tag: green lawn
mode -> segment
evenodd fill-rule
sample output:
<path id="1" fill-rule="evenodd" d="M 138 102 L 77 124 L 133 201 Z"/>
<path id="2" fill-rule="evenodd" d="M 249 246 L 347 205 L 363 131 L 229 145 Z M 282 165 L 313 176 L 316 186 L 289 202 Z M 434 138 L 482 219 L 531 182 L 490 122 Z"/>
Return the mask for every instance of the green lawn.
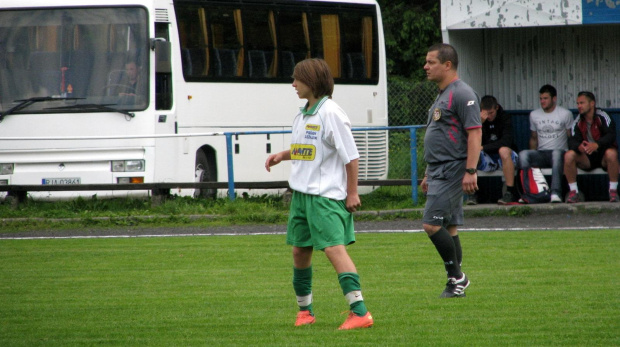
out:
<path id="1" fill-rule="evenodd" d="M 375 319 L 374 328 L 355 331 L 337 331 L 346 316 L 340 314 L 347 308 L 334 272 L 322 253 L 315 253 L 314 304 L 317 321 L 313 326 L 296 328 L 293 324 L 297 308 L 291 282 L 291 255 L 282 235 L 93 239 L 0 240 L 0 346 L 408 346 L 620 346 L 620 290 L 619 269 L 620 230 L 519 232 L 463 232 L 464 269 L 472 281 L 466 299 L 437 299 L 445 283 L 443 266 L 428 238 L 422 234 L 359 234 L 358 243 L 348 248 L 360 272 L 365 300 Z"/>
<path id="2" fill-rule="evenodd" d="M 141 227 L 169 227 L 188 226 L 203 227 L 248 224 L 286 224 L 289 206 L 283 202 L 282 196 L 268 195 L 243 197 L 231 202 L 228 198 L 210 199 L 196 199 L 189 197 L 172 196 L 162 204 L 152 204 L 150 198 L 125 198 L 101 199 L 96 197 L 57 201 L 35 200 L 30 199 L 16 206 L 0 202 L 0 233 L 98 228 Z M 362 206 L 359 211 L 372 211 L 424 207 L 425 197 L 419 190 L 418 206 L 414 205 L 412 199 L 412 190 L 410 186 L 384 186 L 362 196 Z M 396 214 L 382 217 L 370 214 L 356 216 L 356 220 L 378 220 L 386 218 L 396 218 Z"/>

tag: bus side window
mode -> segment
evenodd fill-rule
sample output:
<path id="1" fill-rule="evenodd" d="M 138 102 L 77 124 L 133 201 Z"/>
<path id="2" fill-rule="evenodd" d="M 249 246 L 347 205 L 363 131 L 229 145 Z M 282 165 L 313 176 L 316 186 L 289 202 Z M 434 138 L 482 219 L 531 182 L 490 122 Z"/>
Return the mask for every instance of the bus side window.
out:
<path id="1" fill-rule="evenodd" d="M 294 68 L 296 63 L 295 62 L 295 58 L 293 52 L 289 51 L 283 51 L 281 57 L 281 69 L 283 77 L 289 77 L 293 75 Z"/>
<path id="2" fill-rule="evenodd" d="M 185 76 L 189 76 L 193 75 L 193 66 L 190 54 L 189 49 L 185 48 L 182 48 L 181 51 L 182 67 L 183 75 Z"/>
<path id="3" fill-rule="evenodd" d="M 337 83 L 372 84 L 378 81 L 378 51 L 376 15 L 374 6 L 356 5 L 339 6 L 306 4 L 302 6 L 286 6 L 275 9 L 272 5 L 259 1 L 255 4 L 243 6 L 238 3 L 208 2 L 202 5 L 194 4 L 179 5 L 177 13 L 184 76 L 196 81 L 221 80 L 244 83 L 249 80 L 256 82 L 269 78 L 279 82 L 287 82 L 291 77 L 295 64 L 306 58 L 321 58 L 326 60 Z"/>
<path id="4" fill-rule="evenodd" d="M 341 27 L 348 29 L 342 32 L 341 42 L 343 53 L 343 78 L 350 79 L 358 82 L 362 82 L 370 80 L 376 76 L 376 70 L 375 63 L 373 58 L 376 53 L 375 29 L 374 18 L 364 13 L 351 12 L 340 14 Z"/>
<path id="5" fill-rule="evenodd" d="M 346 56 L 347 77 L 351 79 L 361 79 L 366 78 L 366 69 L 365 58 L 361 52 L 357 52 L 353 53 L 347 53 Z"/>
<path id="6" fill-rule="evenodd" d="M 277 21 L 279 29 L 278 44 L 278 49 L 280 53 L 279 74 L 278 76 L 287 80 L 291 78 L 296 63 L 302 60 L 310 57 L 311 47 L 311 31 L 310 33 L 307 13 L 301 11 L 289 10 L 282 10 L 277 12 Z"/>
<path id="7" fill-rule="evenodd" d="M 237 75 L 237 51 L 232 49 L 214 49 L 214 55 L 215 63 L 214 67 L 215 71 L 215 76 L 222 77 L 233 77 Z"/>
<path id="8" fill-rule="evenodd" d="M 249 77 L 262 78 L 267 77 L 267 66 L 265 52 L 260 50 L 249 50 L 248 53 L 248 61 Z"/>

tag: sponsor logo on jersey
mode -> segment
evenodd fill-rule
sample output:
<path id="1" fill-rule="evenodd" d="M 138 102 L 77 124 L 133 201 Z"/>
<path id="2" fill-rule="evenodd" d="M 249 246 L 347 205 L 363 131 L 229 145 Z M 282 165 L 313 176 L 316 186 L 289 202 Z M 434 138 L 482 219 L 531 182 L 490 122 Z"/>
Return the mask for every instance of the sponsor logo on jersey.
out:
<path id="1" fill-rule="evenodd" d="M 320 129 L 320 125 L 312 124 L 306 124 L 305 128 L 306 132 L 305 136 L 303 137 L 306 139 L 315 140 L 319 139 L 318 138 L 317 134 Z"/>
<path id="2" fill-rule="evenodd" d="M 475 101 L 473 100 L 469 101 L 468 100 L 467 106 L 471 106 L 475 104 Z"/>
<path id="3" fill-rule="evenodd" d="M 292 160 L 298 160 L 311 161 L 315 159 L 316 153 L 316 148 L 314 145 L 298 144 L 292 144 L 290 152 Z"/>

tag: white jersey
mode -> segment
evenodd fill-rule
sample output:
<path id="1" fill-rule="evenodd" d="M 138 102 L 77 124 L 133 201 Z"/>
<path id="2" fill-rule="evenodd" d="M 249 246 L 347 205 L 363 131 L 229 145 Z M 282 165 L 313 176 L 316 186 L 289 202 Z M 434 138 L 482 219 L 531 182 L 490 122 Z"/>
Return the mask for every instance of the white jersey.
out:
<path id="1" fill-rule="evenodd" d="M 567 130 L 570 130 L 573 120 L 573 116 L 570 111 L 560 106 L 556 106 L 553 112 L 547 113 L 540 109 L 536 109 L 530 113 L 530 131 L 537 131 L 538 141 L 538 150 L 555 150 L 559 149 L 566 150 L 568 149 L 568 137 Z"/>
<path id="2" fill-rule="evenodd" d="M 316 195 L 337 200 L 345 200 L 347 195 L 347 179 L 345 165 L 360 157 L 352 134 L 350 121 L 344 111 L 331 99 L 325 97 L 309 110 L 300 109 L 300 113 L 295 117 L 292 128 L 292 135 L 290 152 L 292 168 L 289 184 L 293 190 L 312 195 Z"/>

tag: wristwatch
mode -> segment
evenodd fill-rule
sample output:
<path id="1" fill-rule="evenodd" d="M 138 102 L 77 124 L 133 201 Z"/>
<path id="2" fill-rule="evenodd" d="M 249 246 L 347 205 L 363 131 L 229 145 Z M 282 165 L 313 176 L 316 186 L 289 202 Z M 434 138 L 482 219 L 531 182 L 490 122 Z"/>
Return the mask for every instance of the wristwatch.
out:
<path id="1" fill-rule="evenodd" d="M 475 174 L 477 171 L 477 169 L 475 168 L 467 168 L 465 171 L 470 174 Z"/>

